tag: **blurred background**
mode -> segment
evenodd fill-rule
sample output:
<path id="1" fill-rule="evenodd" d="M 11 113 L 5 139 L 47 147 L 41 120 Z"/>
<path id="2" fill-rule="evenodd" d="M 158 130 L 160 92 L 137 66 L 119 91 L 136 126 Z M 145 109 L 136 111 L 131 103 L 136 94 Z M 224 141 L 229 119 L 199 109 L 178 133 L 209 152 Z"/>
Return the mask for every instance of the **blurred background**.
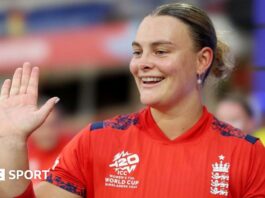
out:
<path id="1" fill-rule="evenodd" d="M 168 3 L 173 1 L 160 0 L 46 0 L 0 0 L 0 82 L 2 83 L 5 78 L 9 78 L 16 67 L 21 66 L 23 62 L 28 61 L 41 68 L 40 93 L 46 97 L 57 96 L 61 98 L 60 107 L 65 129 L 76 132 L 89 122 L 106 118 L 117 114 L 135 111 L 140 108 L 138 93 L 128 67 L 131 55 L 131 44 L 140 20 L 155 7 L 163 3 Z M 205 103 L 213 113 L 219 101 L 228 93 L 239 93 L 249 101 L 253 110 L 256 121 L 255 130 L 264 126 L 265 104 L 265 14 L 265 0 L 187 0 L 182 2 L 194 4 L 206 10 L 212 19 L 219 35 L 230 46 L 235 58 L 236 67 L 232 75 L 227 79 L 218 84 L 209 82 L 205 89 Z"/>

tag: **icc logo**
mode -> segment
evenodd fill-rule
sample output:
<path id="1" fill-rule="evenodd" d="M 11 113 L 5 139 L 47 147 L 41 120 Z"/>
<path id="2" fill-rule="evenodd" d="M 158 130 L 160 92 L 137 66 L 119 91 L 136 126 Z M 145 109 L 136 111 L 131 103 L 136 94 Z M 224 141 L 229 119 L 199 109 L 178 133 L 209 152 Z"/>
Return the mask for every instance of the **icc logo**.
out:
<path id="1" fill-rule="evenodd" d="M 126 175 L 129 173 L 130 173 L 135 170 L 137 165 L 139 162 L 139 157 L 137 154 L 133 154 L 123 151 L 119 153 L 118 153 L 114 156 L 113 163 L 108 166 L 114 168 L 115 171 L 120 175 Z"/>

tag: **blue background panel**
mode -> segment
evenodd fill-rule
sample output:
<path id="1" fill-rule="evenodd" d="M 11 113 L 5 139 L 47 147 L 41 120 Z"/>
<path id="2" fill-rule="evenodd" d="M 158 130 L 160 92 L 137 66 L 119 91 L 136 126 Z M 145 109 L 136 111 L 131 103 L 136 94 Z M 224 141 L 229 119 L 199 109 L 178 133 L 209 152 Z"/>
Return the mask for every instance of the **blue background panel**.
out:
<path id="1" fill-rule="evenodd" d="M 264 67 L 265 69 L 265 28 L 259 28 L 261 29 L 256 29 L 254 32 L 254 49 L 253 56 L 254 60 L 253 61 L 255 66 L 258 67 Z M 265 3 L 265 0 L 264 1 Z"/>
<path id="2" fill-rule="evenodd" d="M 265 70 L 262 70 L 258 71 L 254 71 L 252 75 L 252 79 L 253 89 L 254 92 L 258 92 L 263 91 L 265 92 Z"/>
<path id="3" fill-rule="evenodd" d="M 253 9 L 253 13 L 254 23 L 257 25 L 265 25 L 265 9 L 264 11 L 265 5 L 265 0 L 257 0 L 253 1 L 254 4 Z"/>

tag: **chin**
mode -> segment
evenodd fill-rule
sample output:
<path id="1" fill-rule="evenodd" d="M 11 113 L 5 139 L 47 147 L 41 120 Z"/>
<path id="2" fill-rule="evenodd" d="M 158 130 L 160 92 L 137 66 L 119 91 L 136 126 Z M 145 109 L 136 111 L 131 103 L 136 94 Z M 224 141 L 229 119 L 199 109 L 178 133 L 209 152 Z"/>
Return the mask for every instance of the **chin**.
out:
<path id="1" fill-rule="evenodd" d="M 155 106 L 158 102 L 158 100 L 154 98 L 149 96 L 150 97 L 146 96 L 141 96 L 140 99 L 141 103 L 148 106 Z"/>

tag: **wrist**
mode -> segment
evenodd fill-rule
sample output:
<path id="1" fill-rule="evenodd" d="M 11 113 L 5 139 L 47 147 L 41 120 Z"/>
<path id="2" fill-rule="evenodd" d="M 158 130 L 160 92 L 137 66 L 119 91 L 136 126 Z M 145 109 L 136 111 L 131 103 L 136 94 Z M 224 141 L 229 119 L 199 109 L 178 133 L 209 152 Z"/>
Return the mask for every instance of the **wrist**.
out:
<path id="1" fill-rule="evenodd" d="M 21 147 L 25 147 L 27 144 L 27 138 L 23 136 L 18 135 L 2 136 L 0 134 L 0 147 L 2 143 L 2 145 L 8 145 L 14 147 L 12 146 Z"/>

